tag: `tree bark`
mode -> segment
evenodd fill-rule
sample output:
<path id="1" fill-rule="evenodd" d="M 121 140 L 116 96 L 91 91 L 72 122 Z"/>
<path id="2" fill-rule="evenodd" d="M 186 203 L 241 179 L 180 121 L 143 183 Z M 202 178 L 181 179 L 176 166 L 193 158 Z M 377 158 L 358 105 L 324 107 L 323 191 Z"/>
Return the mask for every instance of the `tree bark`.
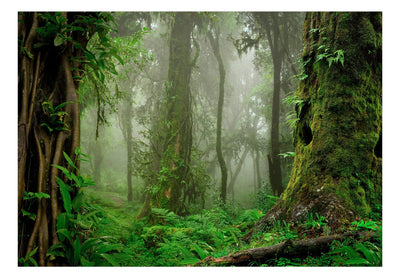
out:
<path id="1" fill-rule="evenodd" d="M 61 212 L 62 206 L 60 202 L 58 186 L 56 182 L 57 177 L 63 177 L 57 168 L 50 166 L 54 164 L 69 167 L 61 160 L 63 151 L 75 161 L 75 150 L 80 144 L 79 106 L 76 91 L 79 82 L 73 80 L 73 76 L 78 76 L 82 71 L 82 51 L 76 49 L 71 41 L 65 41 L 60 45 L 54 45 L 54 37 L 48 38 L 38 33 L 38 28 L 46 26 L 46 23 L 52 24 L 39 13 L 24 12 L 19 14 L 19 52 L 18 91 L 19 97 L 18 114 L 18 211 L 19 257 L 24 257 L 37 246 L 39 250 L 35 256 L 36 261 L 42 266 L 46 264 L 46 253 L 49 246 L 58 242 L 56 227 L 57 216 Z M 71 38 L 85 50 L 90 32 L 71 32 Z M 67 113 L 58 119 L 58 126 L 54 126 L 54 112 L 46 107 L 46 103 L 54 108 L 64 102 L 70 102 L 61 108 Z M 25 192 L 46 193 L 50 195 L 50 200 L 43 198 L 32 200 L 23 200 Z M 56 16 L 64 17 L 67 23 L 74 22 L 77 16 L 81 16 L 85 13 L 68 13 L 64 12 Z M 22 210 L 37 214 L 33 221 L 27 217 L 22 215 Z M 71 63 L 70 58 L 80 58 Z M 72 73 L 72 65 L 76 72 Z"/>
<path id="2" fill-rule="evenodd" d="M 178 214 L 184 214 L 186 209 L 181 197 L 183 192 L 190 182 L 190 166 L 192 142 L 192 126 L 191 109 L 190 80 L 192 69 L 196 62 L 197 55 L 191 61 L 191 35 L 194 24 L 194 17 L 196 14 L 185 12 L 179 12 L 175 14 L 173 26 L 171 31 L 168 76 L 167 89 L 167 112 L 164 122 L 167 130 L 163 150 L 160 173 L 160 190 L 153 198 L 153 205 L 164 207 Z"/>
<path id="3" fill-rule="evenodd" d="M 227 168 L 222 152 L 222 148 L 221 146 L 222 142 L 221 138 L 222 128 L 223 108 L 224 100 L 225 70 L 219 46 L 219 37 L 220 33 L 218 28 L 214 28 L 208 32 L 208 37 L 213 50 L 214 55 L 217 59 L 219 71 L 219 93 L 218 100 L 217 111 L 216 150 L 218 161 L 220 166 L 221 174 L 221 199 L 224 204 L 226 203 L 227 185 Z M 215 32 L 215 39 L 213 33 L 211 32 Z M 233 187 L 232 190 L 233 193 Z"/>
<path id="4" fill-rule="evenodd" d="M 276 13 L 271 13 L 270 16 L 271 20 L 270 24 L 266 24 L 268 41 L 271 51 L 273 62 L 273 68 L 274 72 L 273 77 L 273 96 L 272 109 L 271 132 L 271 152 L 268 158 L 269 171 L 270 175 L 270 181 L 273 192 L 275 196 L 280 196 L 283 191 L 280 157 L 277 155 L 280 153 L 279 130 L 280 106 L 281 75 L 282 61 L 282 51 L 280 46 L 278 21 Z"/>
<path id="5" fill-rule="evenodd" d="M 359 217 L 367 217 L 376 206 L 381 204 L 382 158 L 377 155 L 376 148 L 380 141 L 382 128 L 381 47 L 381 13 L 307 13 L 303 33 L 304 42 L 303 61 L 305 65 L 303 71 L 308 77 L 300 82 L 296 94 L 302 102 L 296 108 L 299 120 L 294 131 L 295 157 L 289 184 L 277 203 L 257 224 L 257 229 L 263 229 L 278 218 L 294 222 L 304 219 L 310 212 L 319 214 L 327 219 L 332 230 L 339 229 L 343 223 L 350 222 Z M 344 66 L 339 60 L 330 62 L 326 57 L 335 57 L 339 50 L 344 53 Z"/>
<path id="6" fill-rule="evenodd" d="M 333 241 L 342 241 L 347 238 L 355 238 L 365 240 L 377 235 L 364 232 L 360 232 L 356 234 L 354 233 L 338 234 L 330 236 L 325 236 L 317 238 L 294 241 L 288 240 L 282 242 L 275 245 L 249 249 L 237 252 L 231 255 L 225 256 L 219 258 L 207 257 L 195 265 L 196 266 L 214 265 L 217 266 L 227 266 L 231 265 L 240 266 L 248 266 L 254 263 L 260 263 L 258 264 L 267 263 L 271 260 L 275 260 L 281 258 L 306 258 L 304 257 L 319 255 L 325 252 L 328 252 Z"/>

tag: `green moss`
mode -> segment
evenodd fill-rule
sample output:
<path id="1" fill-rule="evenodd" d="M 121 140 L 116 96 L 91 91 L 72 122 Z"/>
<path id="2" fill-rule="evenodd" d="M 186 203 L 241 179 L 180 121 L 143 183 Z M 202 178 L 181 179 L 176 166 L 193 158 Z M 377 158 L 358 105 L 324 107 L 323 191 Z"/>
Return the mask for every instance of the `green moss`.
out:
<path id="1" fill-rule="evenodd" d="M 284 214 L 289 216 L 294 206 L 307 206 L 313 202 L 313 198 L 329 193 L 337 197 L 348 210 L 365 217 L 371 210 L 371 205 L 381 200 L 381 160 L 374 155 L 374 149 L 381 131 L 382 121 L 380 60 L 375 55 L 373 60 L 365 49 L 379 46 L 380 33 L 376 33 L 376 22 L 368 22 L 369 13 L 338 13 L 337 17 L 331 13 L 324 13 L 322 17 L 316 12 L 306 17 L 305 30 L 327 27 L 322 34 L 316 32 L 306 34 L 306 45 L 317 43 L 316 47 L 324 41 L 331 49 L 343 49 L 345 53 L 345 68 L 339 64 L 329 67 L 327 63 L 314 63 L 309 69 L 309 77 L 300 82 L 296 95 L 309 103 L 309 107 L 302 112 L 294 133 L 294 139 L 296 156 L 290 180 L 286 190 L 282 196 L 282 209 L 286 204 L 289 208 Z M 304 129 L 310 128 L 312 136 L 311 141 L 306 140 Z M 311 48 L 304 54 L 315 58 Z M 362 34 L 360 43 L 354 34 Z M 321 200 L 318 204 L 326 204 Z M 321 35 L 327 39 L 321 40 Z"/>

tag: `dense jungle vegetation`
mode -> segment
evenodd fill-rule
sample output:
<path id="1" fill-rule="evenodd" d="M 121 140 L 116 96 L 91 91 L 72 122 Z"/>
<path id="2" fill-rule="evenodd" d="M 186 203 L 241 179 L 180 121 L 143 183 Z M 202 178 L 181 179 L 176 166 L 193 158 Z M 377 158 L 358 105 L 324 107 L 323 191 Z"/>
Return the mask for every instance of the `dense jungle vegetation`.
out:
<path id="1" fill-rule="evenodd" d="M 18 266 L 362 266 L 382 266 L 382 12 L 18 12 Z"/>

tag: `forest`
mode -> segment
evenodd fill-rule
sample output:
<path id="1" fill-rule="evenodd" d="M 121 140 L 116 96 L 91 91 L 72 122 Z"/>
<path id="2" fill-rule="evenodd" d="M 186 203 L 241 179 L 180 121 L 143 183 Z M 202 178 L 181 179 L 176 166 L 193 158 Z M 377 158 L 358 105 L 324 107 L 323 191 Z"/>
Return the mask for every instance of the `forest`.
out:
<path id="1" fill-rule="evenodd" d="M 382 266 L 382 12 L 70 12 L 33 12 L 18 12 L 18 221 L 17 266 L 140 266 L 211 267 L 234 266 L 260 267 L 291 266 Z"/>

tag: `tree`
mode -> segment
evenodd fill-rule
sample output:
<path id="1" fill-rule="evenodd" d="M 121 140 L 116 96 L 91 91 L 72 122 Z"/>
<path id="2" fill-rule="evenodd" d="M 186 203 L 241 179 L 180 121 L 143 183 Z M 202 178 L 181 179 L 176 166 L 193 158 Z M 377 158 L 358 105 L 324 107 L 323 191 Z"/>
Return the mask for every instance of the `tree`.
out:
<path id="1" fill-rule="evenodd" d="M 133 162 L 133 151 L 132 146 L 133 142 L 132 133 L 133 129 L 132 120 L 133 116 L 132 109 L 132 96 L 128 95 L 124 101 L 121 108 L 121 113 L 119 114 L 119 118 L 121 130 L 123 134 L 127 149 L 127 186 L 128 188 L 127 201 L 130 202 L 132 201 L 132 184 Z"/>
<path id="2" fill-rule="evenodd" d="M 166 130 L 163 146 L 163 150 L 159 175 L 159 181 L 157 191 L 153 199 L 153 205 L 164 207 L 176 213 L 181 214 L 185 212 L 184 204 L 181 199 L 182 193 L 190 181 L 190 164 L 192 140 L 191 99 L 189 86 L 192 69 L 196 62 L 199 53 L 197 52 L 192 61 L 191 56 L 191 35 L 194 25 L 194 19 L 197 15 L 196 13 L 178 12 L 174 16 L 170 39 L 168 78 L 166 86 L 166 112 L 164 122 Z"/>
<path id="3" fill-rule="evenodd" d="M 261 229 L 276 219 L 284 219 L 295 222 L 304 219 L 308 213 L 317 213 L 327 219 L 332 230 L 340 228 L 342 224 L 360 217 L 367 217 L 371 211 L 380 210 L 381 195 L 382 159 L 380 153 L 382 133 L 381 42 L 382 33 L 381 13 L 323 13 L 313 12 L 306 15 L 303 32 L 304 46 L 302 56 L 303 70 L 301 74 L 301 80 L 295 95 L 298 101 L 296 107 L 298 120 L 294 131 L 295 159 L 289 184 L 277 203 L 258 224 L 256 228 Z"/>
<path id="4" fill-rule="evenodd" d="M 63 152 L 74 160 L 79 152 L 76 152 L 80 144 L 80 126 L 78 97 L 76 91 L 83 72 L 84 60 L 89 60 L 90 54 L 86 48 L 88 41 L 96 31 L 101 39 L 107 31 L 105 22 L 109 19 L 106 14 L 96 13 L 46 13 L 28 12 L 18 14 L 19 67 L 18 76 L 18 92 L 19 96 L 18 113 L 18 178 L 19 256 L 24 257 L 37 247 L 38 264 L 42 266 L 46 264 L 46 253 L 49 246 L 58 242 L 56 223 L 57 216 L 64 209 L 59 198 L 58 177 L 62 178 L 62 174 L 59 169 L 50 165 L 63 165 Z M 38 198 L 28 198 L 30 192 Z M 69 169 L 76 173 L 78 169 Z"/>
<path id="5" fill-rule="evenodd" d="M 258 50 L 255 62 L 257 67 L 265 69 L 266 62 L 272 57 L 273 73 L 273 84 L 272 103 L 270 115 L 266 113 L 264 116 L 271 126 L 270 131 L 270 141 L 271 145 L 270 150 L 267 156 L 269 171 L 270 184 L 273 191 L 274 195 L 279 196 L 284 190 L 282 179 L 282 173 L 280 156 L 281 148 L 280 136 L 282 135 L 280 131 L 280 122 L 281 114 L 280 101 L 283 85 L 287 88 L 288 81 L 283 79 L 289 75 L 285 74 L 287 70 L 285 67 L 289 66 L 292 70 L 294 75 L 293 62 L 293 52 L 297 52 L 296 43 L 297 39 L 295 34 L 296 30 L 299 25 L 298 20 L 301 16 L 301 13 L 297 13 L 257 12 L 242 14 L 247 29 L 242 35 L 240 40 L 236 40 L 235 44 L 240 54 L 253 46 Z M 265 106 L 267 106 L 268 101 L 265 101 Z"/>
<path id="6" fill-rule="evenodd" d="M 224 92 L 225 74 L 225 70 L 219 46 L 219 39 L 220 33 L 219 28 L 215 26 L 215 23 L 212 23 L 213 28 L 208 32 L 208 38 L 212 47 L 215 58 L 217 59 L 219 71 L 219 93 L 217 111 L 216 149 L 217 156 L 221 171 L 221 199 L 224 205 L 226 201 L 227 185 L 227 169 L 225 161 L 223 157 L 221 145 L 222 117 L 223 118 Z"/>

